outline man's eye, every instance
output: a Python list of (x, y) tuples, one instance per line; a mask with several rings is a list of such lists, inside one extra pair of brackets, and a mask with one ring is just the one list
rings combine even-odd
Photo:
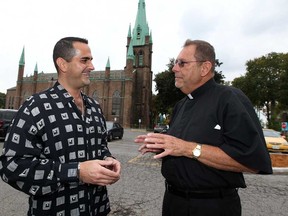
[(85, 64), (91, 59), (88, 59), (84, 58), (86, 59), (81, 59), (81, 62)]

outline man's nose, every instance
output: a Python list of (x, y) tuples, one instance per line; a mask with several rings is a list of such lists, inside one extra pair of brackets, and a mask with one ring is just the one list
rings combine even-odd
[(94, 70), (95, 69), (93, 64), (92, 61), (90, 61), (88, 67), (91, 69), (89, 70)]
[(178, 64), (175, 64), (172, 68), (172, 72), (176, 73), (176, 72), (180, 71), (177, 69), (179, 68)]

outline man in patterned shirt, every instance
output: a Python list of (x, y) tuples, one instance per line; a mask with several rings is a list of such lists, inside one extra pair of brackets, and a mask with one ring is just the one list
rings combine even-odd
[(60, 39), (56, 44), (53, 53), (53, 59), (58, 75), (58, 80), (52, 88), (32, 96), (26, 100), (19, 110), (7, 134), (4, 145), (3, 153), (0, 157), (0, 174), (3, 180), (18, 190), (30, 195), (28, 215), (44, 216), (49, 215), (61, 216), (92, 215), (108, 215), (110, 208), (106, 186), (114, 183), (120, 179), (120, 162), (113, 158), (107, 146), (107, 139), (106, 123), (98, 102), (84, 94), (81, 89), (90, 83), (89, 77), (90, 71), (94, 70), (91, 52), (86, 39), (71, 37)]

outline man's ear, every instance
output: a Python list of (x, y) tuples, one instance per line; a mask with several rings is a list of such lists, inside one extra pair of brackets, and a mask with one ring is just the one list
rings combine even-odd
[(212, 65), (210, 61), (206, 61), (202, 63), (201, 68), (201, 76), (203, 76), (203, 77), (207, 75), (211, 70), (212, 69)]
[(67, 64), (66, 60), (60, 57), (58, 58), (57, 58), (56, 62), (60, 71), (65, 72), (66, 72), (67, 68)]

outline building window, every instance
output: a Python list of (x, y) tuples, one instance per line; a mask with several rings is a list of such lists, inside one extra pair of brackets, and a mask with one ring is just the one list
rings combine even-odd
[(137, 39), (140, 39), (141, 35), (141, 28), (138, 24), (137, 31)]
[(121, 101), (120, 92), (116, 90), (113, 95), (112, 98), (112, 115), (119, 116), (120, 116), (121, 105)]
[(14, 97), (12, 96), (10, 96), (8, 102), (9, 103), (8, 106), (9, 109), (14, 109)]
[(139, 53), (139, 57), (138, 58), (139, 64), (137, 65), (142, 66), (143, 66), (143, 52), (142, 49)]

